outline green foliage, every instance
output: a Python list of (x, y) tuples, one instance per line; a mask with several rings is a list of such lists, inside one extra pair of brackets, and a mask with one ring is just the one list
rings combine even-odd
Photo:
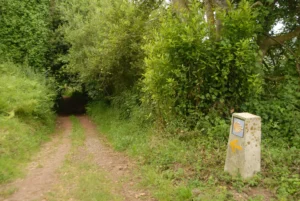
[(69, 63), (65, 71), (79, 76), (78, 80), (85, 85), (91, 97), (100, 97), (104, 95), (108, 96), (120, 93), (126, 89), (133, 86), (136, 81), (140, 78), (142, 71), (143, 52), (140, 45), (144, 29), (145, 19), (147, 15), (143, 14), (141, 10), (138, 9), (138, 5), (128, 1), (119, 0), (115, 1), (63, 1), (61, 4), (62, 13), (64, 13), (64, 18), (68, 23), (63, 26), (64, 33), (66, 39), (71, 45), (68, 57)]
[(65, 86), (65, 85), (69, 85), (73, 84), (71, 80), (72, 80), (74, 75), (70, 74), (66, 73), (68, 72), (63, 71), (64, 66), (68, 63), (67, 56), (66, 56), (68, 52), (70, 44), (67, 42), (64, 36), (64, 33), (61, 27), (65, 23), (66, 23), (62, 18), (62, 14), (55, 4), (50, 7), (51, 12), (50, 34), (49, 49), (47, 53), (47, 59), (48, 65), (47, 67), (48, 75), (54, 77), (57, 83), (56, 86), (59, 93), (62, 93), (62, 91)]
[[(300, 131), (299, 127), (300, 119), (300, 94), (299, 75), (296, 68), (295, 58), (289, 58), (281, 52), (277, 50), (271, 50), (273, 55), (266, 57), (265, 62), (268, 66), (263, 70), (266, 77), (264, 85), (264, 92), (260, 99), (251, 99), (243, 104), (242, 109), (256, 114), (262, 117), (263, 123), (262, 132), (263, 130), (263, 138), (273, 145), (276, 146), (295, 147), (299, 149), (300, 141)], [(279, 57), (275, 62), (273, 56)]]
[[(135, 158), (142, 166), (143, 178), (143, 184), (152, 189), (154, 196), (159, 200), (223, 200), (232, 198), (232, 191), (228, 189), (233, 189), (239, 192), (246, 192), (250, 189), (255, 188), (263, 189), (267, 194), (255, 195), (264, 199), (272, 199), (269, 197), (263, 197), (269, 194), (271, 197), (271, 191), (276, 191), (276, 195), (278, 199), (287, 200), (297, 200), (299, 197), (298, 191), (299, 187), (299, 177), (297, 173), (299, 170), (299, 149), (282, 146), (274, 145), (267, 139), (262, 139), (262, 172), (250, 179), (244, 180), (240, 177), (233, 177), (223, 171), (225, 158), (227, 140), (229, 127), (229, 123), (221, 119), (214, 119), (211, 117), (202, 117), (197, 128), (192, 131), (183, 124), (177, 123), (172, 124), (170, 123), (163, 129), (148, 121), (141, 120), (148, 117), (141, 115), (143, 112), (141, 107), (137, 110), (132, 110), (130, 116), (125, 119), (119, 118), (123, 111), (116, 107), (108, 107), (105, 103), (94, 103), (89, 105), (88, 113), (99, 126), (100, 131), (108, 137), (114, 148), (121, 151), (125, 151)], [(202, 192), (199, 195), (194, 193), (189, 193), (198, 191)], [(281, 142), (277, 138), (272, 141)]]
[(22, 67), (22, 68), (12, 63), (1, 63), (0, 66), (0, 145), (0, 183), (9, 181), (19, 175), (21, 171), (21, 164), (30, 159), (31, 155), (39, 146), (41, 142), (47, 139), (47, 134), (53, 130), (54, 122), (54, 115), (52, 111), (54, 93), (45, 80), (40, 74), (35, 73), (28, 67)]
[[(279, 198), (290, 200), (292, 200), (300, 197), (299, 191), (300, 185), (300, 178), (298, 172), (299, 172), (300, 162), (299, 156), (300, 152), (299, 147), (298, 149), (294, 147), (290, 148), (284, 147), (279, 149), (278, 147), (272, 147), (266, 143), (265, 148), (262, 153), (262, 158), (264, 158), (262, 167), (267, 170), (263, 172), (264, 182), (267, 187), (275, 188)], [(280, 142), (280, 139), (275, 141)]]
[[(105, 121), (106, 122), (101, 129), (104, 131), (110, 130), (112, 125), (116, 125), (114, 131), (115, 131), (113, 136), (109, 136), (115, 139), (120, 139), (115, 141), (116, 144), (113, 145), (118, 149), (116, 150), (125, 150), (134, 143), (135, 143), (136, 140), (140, 140), (144, 142), (148, 139), (146, 138), (147, 132), (147, 124), (142, 124), (143, 115), (138, 112), (138, 110), (136, 110), (136, 114), (135, 116), (129, 119), (133, 120), (131, 124), (124, 125), (124, 127), (119, 129), (118, 128), (118, 124), (122, 125), (124, 118), (119, 118), (122, 117), (123, 110), (120, 114), (117, 110), (108, 110), (106, 104), (102, 102), (98, 102), (93, 103), (90, 103), (87, 108), (87, 112), (93, 117), (97, 118), (97, 122), (99, 122), (105, 119), (106, 115), (102, 116), (103, 115), (99, 116), (100, 113), (106, 113), (108, 117)], [(127, 134), (128, 130), (132, 130), (136, 131), (134, 132), (129, 135)], [(145, 127), (142, 130), (141, 127)], [(128, 116), (127, 119), (128, 121)]]
[[(295, 27), (300, 25), (299, 17), (299, 13), (298, 11), (299, 7), (299, 3), (295, 0), (262, 0), (260, 1), (261, 5), (258, 4), (255, 9), (259, 12), (258, 13), (257, 22), (262, 25), (263, 29), (259, 34), (265, 35), (264, 34), (268, 33), (272, 35), (276, 35), (276, 30), (274, 33), (274, 27), (280, 20), (280, 23), (284, 25), (283, 32), (286, 33), (294, 29)], [(257, 2), (256, 0), (250, 0), (249, 2), (253, 4)], [(281, 5), (279, 6), (274, 6), (276, 5)]]
[(248, 1), (243, 0), (238, 4), (238, 8), (233, 8), (231, 4), (230, 8), (225, 12), (224, 10), (218, 10), (218, 15), (222, 22), (222, 27), (223, 25), (221, 36), (230, 40), (231, 41), (238, 41), (248, 39), (256, 40), (256, 33), (261, 31), (262, 27), (261, 26), (257, 24), (257, 19), (259, 15), (259, 12), (254, 9), (251, 8), (251, 3)]
[[(143, 82), (144, 102), (152, 105), (156, 113), (165, 119), (178, 115), (184, 118), (191, 115), (196, 115), (199, 113), (209, 113), (215, 110), (220, 114), (229, 114), (229, 109), (233, 108), (238, 109), (248, 96), (252, 97), (260, 94), (262, 90), (262, 82), (260, 74), (260, 66), (258, 62), (258, 48), (254, 41), (254, 31), (256, 31), (255, 16), (247, 2), (243, 1), (237, 9), (230, 10), (229, 14), (223, 16), (224, 23), (222, 39), (216, 41), (214, 36), (209, 34), (209, 25), (203, 20), (204, 16), (204, 11), (200, 8), (200, 4), (194, 2), (190, 7), (189, 12), (177, 14), (173, 13), (171, 8), (161, 16), (160, 25), (157, 29), (152, 31), (152, 35), (148, 40), (144, 48), (146, 52), (146, 61), (145, 59), (146, 70)], [(243, 20), (243, 26), (240, 24)]]
[(27, 116), (33, 116), (37, 118), (46, 119), (50, 118), (47, 116), (52, 116), (53, 101), (55, 94), (50, 87), (50, 83), (45, 80), (40, 74), (35, 73), (28, 67), (20, 67), (12, 63), (2, 63), (0, 66), (0, 115), (11, 116), (8, 118), (13, 118), (14, 115)]
[(38, 68), (44, 68), (47, 63), (46, 56), (48, 50), (49, 30), (49, 1), (47, 0), (34, 1), (26, 0), (16, 0), (12, 1), (8, 0), (0, 0), (0, 53), (1, 57), (12, 61), (16, 63), (21, 63), (27, 62), (31, 66)]

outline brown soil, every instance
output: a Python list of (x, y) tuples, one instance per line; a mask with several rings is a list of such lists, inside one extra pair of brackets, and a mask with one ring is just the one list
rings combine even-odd
[(70, 121), (68, 117), (59, 117), (57, 121), (57, 128), (58, 132), (54, 136), (53, 140), (43, 145), (40, 152), (27, 167), (27, 175), (25, 178), (17, 180), (14, 182), (4, 187), (5, 188), (13, 188), (17, 189), (15, 193), (9, 198), (4, 201), (21, 201), (38, 200), (57, 182), (58, 182), (56, 171), (62, 164), (64, 160), (65, 156), (69, 151), (71, 146), (70, 140), (68, 137), (71, 131), (72, 126)]
[(115, 183), (121, 184), (121, 189), (117, 189), (117, 193), (122, 196), (125, 201), (151, 200), (153, 200), (146, 191), (139, 191), (133, 186), (138, 182), (132, 177), (133, 173), (135, 164), (125, 155), (121, 153), (113, 151), (105, 142), (105, 138), (99, 137), (97, 133), (96, 127), (86, 116), (78, 117), (86, 132), (86, 143), (87, 151), (94, 156), (94, 160), (107, 174), (110, 179)]
[[(60, 185), (59, 174), (57, 170), (62, 166), (66, 156), (69, 152), (71, 147), (70, 132), (71, 134), (72, 125), (69, 117), (58, 117), (57, 134), (55, 134), (52, 141), (45, 144), (42, 147), (40, 152), (27, 167), (27, 172), (26, 177), (4, 186), (0, 187), (2, 189), (10, 189), (15, 188), (16, 192), (4, 201), (30, 201), (34, 200), (39, 201), (46, 201), (46, 194), (52, 190), (54, 186)], [(98, 135), (95, 125), (91, 122), (87, 116), (78, 116), (79, 119), (85, 131), (86, 137), (85, 148), (88, 153), (93, 155), (93, 163), (98, 164), (102, 171), (106, 172), (109, 179), (118, 186), (120, 187), (113, 189), (113, 192), (118, 194), (126, 201), (153, 200), (147, 192), (138, 190), (133, 186), (138, 182), (133, 178), (134, 164), (126, 155), (114, 151), (105, 143), (105, 139)]]

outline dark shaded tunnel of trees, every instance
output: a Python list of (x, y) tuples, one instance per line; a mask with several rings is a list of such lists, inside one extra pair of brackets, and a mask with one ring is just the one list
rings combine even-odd
[(88, 102), (88, 97), (86, 93), (80, 92), (76, 92), (69, 96), (65, 96), (61, 95), (57, 100), (56, 107), (56, 112), (60, 115), (76, 115), (85, 114), (86, 112), (86, 106)]

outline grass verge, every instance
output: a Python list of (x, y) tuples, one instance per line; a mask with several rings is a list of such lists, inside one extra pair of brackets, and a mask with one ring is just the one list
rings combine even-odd
[[(239, 177), (232, 177), (223, 171), (226, 154), (227, 138), (217, 136), (228, 136), (229, 125), (225, 123), (221, 123), (209, 131), (207, 135), (203, 135), (200, 131), (185, 131), (169, 125), (164, 130), (156, 128), (151, 124), (146, 124), (141, 121), (138, 110), (129, 118), (125, 120), (120, 118), (120, 113), (117, 109), (109, 108), (104, 103), (94, 103), (89, 106), (88, 113), (97, 124), (100, 131), (106, 136), (117, 151), (125, 151), (134, 158), (141, 164), (142, 177), (143, 179), (142, 184), (150, 189), (155, 197), (161, 201), (176, 200), (180, 201), (187, 200), (299, 200), (299, 178), (296, 171), (299, 166), (299, 149), (288, 149), (284, 147), (270, 147), (265, 143), (262, 144), (262, 172), (251, 179), (244, 180)], [(178, 134), (170, 134), (175, 131)]]
[(41, 143), (48, 139), (49, 134), (53, 132), (55, 123), (55, 116), (52, 111), (52, 108), (54, 103), (55, 91), (50, 84), (41, 73), (36, 72), (28, 66), (20, 66), (9, 62), (3, 63), (0, 60), (0, 184), (2, 184), (13, 180), (22, 174), (22, 170), (26, 162), (30, 159), (32, 154), (39, 148)]
[(25, 119), (16, 117), (8, 119), (7, 117), (0, 117), (0, 184), (6, 183), (18, 177), (22, 176), (22, 171), (25, 163), (29, 161), (31, 157), (40, 147), (41, 143), (49, 139), (49, 134), (54, 131), (54, 121), (47, 124), (43, 123), (38, 120), (33, 118), (29, 118)]

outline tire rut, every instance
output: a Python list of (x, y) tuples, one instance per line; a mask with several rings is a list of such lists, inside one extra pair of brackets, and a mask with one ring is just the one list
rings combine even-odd
[(85, 145), (88, 152), (93, 155), (93, 159), (96, 164), (106, 173), (112, 182), (117, 184), (120, 188), (115, 189), (116, 193), (122, 196), (125, 201), (135, 201), (146, 200), (153, 201), (154, 199), (150, 197), (149, 193), (145, 191), (138, 190), (134, 188), (134, 185), (139, 182), (133, 178), (133, 174), (135, 164), (125, 155), (121, 153), (115, 151), (110, 147), (104, 143), (105, 139), (98, 135), (97, 129), (95, 124), (86, 116), (78, 116), (78, 118), (83, 127), (85, 131), (86, 137)]
[[(7, 201), (20, 201), (43, 200), (44, 196), (58, 180), (58, 176), (56, 172), (63, 163), (66, 155), (69, 151), (71, 147), (71, 144), (69, 136), (71, 132), (72, 125), (69, 117), (58, 117), (57, 122), (57, 133), (51, 141), (43, 145), (39, 153), (28, 166), (27, 171), (26, 177), (22, 179), (19, 179), (12, 183), (7, 185), (5, 188), (17, 188), (16, 192), (10, 197), (4, 200)], [(63, 131), (63, 133), (59, 135), (59, 131)]]
[[(44, 201), (48, 200), (47, 196), (56, 186), (60, 186), (67, 191), (69, 187), (64, 185), (60, 179), (61, 176), (58, 170), (63, 166), (68, 153), (71, 153), (71, 149), (72, 145), (70, 137), (72, 130), (72, 123), (69, 117), (59, 116), (57, 122), (56, 133), (51, 141), (44, 144), (41, 148), (40, 152), (36, 155), (28, 166), (25, 178), (17, 180), (9, 184), (2, 186), (0, 190), (11, 189), (16, 189), (15, 193), (6, 199), (0, 199), (6, 201)], [(86, 137), (84, 146), (80, 148), (81, 152), (73, 157), (80, 157), (75, 160), (82, 160), (90, 155), (92, 157), (91, 162), (99, 167), (99, 171), (103, 171), (109, 180), (114, 184), (111, 189), (113, 193), (123, 198), (124, 201), (138, 201), (143, 200), (150, 201), (154, 201), (148, 192), (141, 189), (139, 190), (135, 189), (135, 184), (139, 182), (137, 178), (134, 178), (135, 163), (124, 154), (114, 151), (106, 142), (105, 138), (98, 135), (96, 125), (92, 123), (88, 117), (84, 115), (85, 116), (77, 116), (84, 130)]]

